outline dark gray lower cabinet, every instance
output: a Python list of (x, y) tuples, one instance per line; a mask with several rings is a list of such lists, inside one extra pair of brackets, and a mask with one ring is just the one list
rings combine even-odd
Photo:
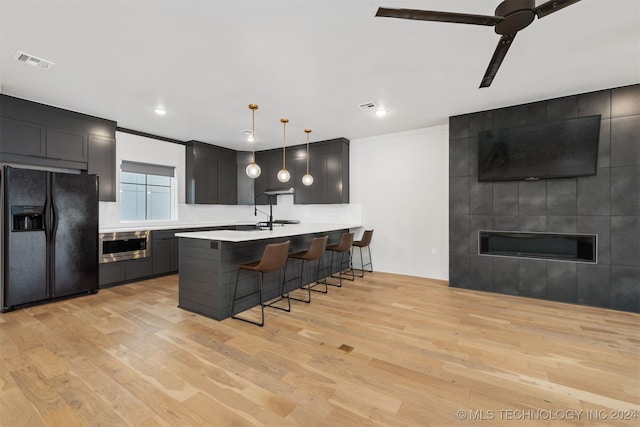
[(152, 274), (157, 275), (173, 273), (178, 271), (179, 254), (178, 249), (178, 238), (174, 236), (176, 232), (180, 232), (182, 230), (171, 230), (167, 231), (156, 231), (152, 232)]
[(143, 259), (131, 260), (100, 264), (99, 269), (99, 286), (104, 287), (157, 276), (177, 273), (179, 268), (179, 238), (175, 237), (175, 233), (195, 231), (202, 231), (226, 229), (232, 226), (219, 226), (215, 227), (207, 227), (183, 229), (159, 230), (151, 231), (151, 256)]
[(99, 283), (100, 287), (103, 287), (122, 282), (130, 281), (150, 276), (152, 275), (152, 258), (150, 257), (138, 259), (101, 264), (99, 265)]

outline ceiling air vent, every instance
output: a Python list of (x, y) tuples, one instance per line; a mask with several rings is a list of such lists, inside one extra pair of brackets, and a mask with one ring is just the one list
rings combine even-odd
[(20, 62), (37, 67), (44, 70), (48, 70), (55, 65), (53, 62), (42, 59), (26, 53), (24, 52), (18, 51), (14, 56), (15, 59)]
[(377, 104), (374, 102), (365, 102), (367, 103), (363, 103), (358, 106), (360, 110), (364, 111), (368, 111), (377, 108)]

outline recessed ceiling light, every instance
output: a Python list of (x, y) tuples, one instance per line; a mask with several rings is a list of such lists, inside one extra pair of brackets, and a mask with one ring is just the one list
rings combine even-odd
[(387, 115), (388, 111), (386, 109), (380, 108), (375, 111), (375, 115), (378, 117), (382, 117)]
[(158, 115), (166, 115), (167, 113), (168, 112), (164, 109), (160, 107), (156, 108), (155, 107), (154, 112)]

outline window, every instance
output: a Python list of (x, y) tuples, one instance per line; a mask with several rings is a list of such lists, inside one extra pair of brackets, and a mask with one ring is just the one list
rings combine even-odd
[(174, 171), (174, 167), (133, 162), (123, 161), (121, 165), (120, 186), (121, 218), (125, 221), (168, 220), (172, 219), (172, 210)]

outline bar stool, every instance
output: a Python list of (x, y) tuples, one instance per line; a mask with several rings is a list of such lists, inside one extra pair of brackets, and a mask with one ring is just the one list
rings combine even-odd
[[(353, 248), (359, 248), (361, 263), (361, 269), (355, 269), (360, 271), (362, 275), (357, 275), (360, 277), (364, 277), (364, 271), (373, 272), (372, 260), (370, 246), (372, 240), (373, 230), (365, 230), (362, 236), (361, 240), (353, 242)], [(363, 258), (362, 249), (367, 248), (369, 255), (369, 262), (365, 264), (363, 262)], [(364, 269), (365, 266), (371, 266), (369, 271)]]
[[(324, 271), (323, 257), (325, 252), (328, 239), (328, 236), (326, 236), (313, 238), (307, 251), (300, 252), (288, 255), (290, 259), (295, 259), (300, 260), (300, 273), (298, 287), (300, 289), (306, 289), (308, 292), (308, 296), (307, 300), (290, 296), (291, 299), (307, 303), (311, 303), (311, 291), (326, 293), (328, 292), (326, 277), (321, 282), (319, 279), (320, 266), (322, 265), (322, 270)], [(308, 283), (305, 288), (303, 284), (303, 279), (304, 265), (308, 262), (312, 262), (316, 260), (316, 265), (315, 284)], [(325, 289), (324, 291), (312, 289), (319, 284), (325, 284)], [(285, 289), (289, 294), (289, 288)]]
[[(327, 246), (326, 250), (331, 251), (331, 257), (330, 272), (333, 271), (333, 263), (334, 253), (339, 253), (340, 255), (339, 266), (341, 267), (344, 263), (344, 255), (347, 254), (349, 263), (349, 268), (339, 270), (338, 275), (331, 274), (331, 277), (339, 279), (339, 284), (327, 283), (329, 285), (340, 287), (342, 286), (343, 277), (348, 276), (352, 277), (346, 277), (347, 280), (353, 281), (355, 276), (351, 265), (350, 250), (352, 246), (354, 237), (354, 233), (343, 233), (339, 242), (337, 245)], [(351, 273), (344, 273), (344, 271), (351, 269)]]
[[(281, 310), (289, 312), (290, 306), (289, 295), (285, 292), (286, 274), (286, 265), (290, 245), (290, 241), (286, 241), (282, 243), (272, 244), (266, 245), (263, 255), (260, 261), (239, 265), (235, 283), (234, 292), (231, 310), (231, 318), (240, 320), (260, 326), (264, 326), (264, 307), (269, 306)], [(258, 322), (236, 316), (235, 309), (235, 302), (257, 293), (259, 294), (259, 302), (261, 309), (261, 321)], [(278, 271), (284, 272), (284, 277), (281, 283), (281, 297), (267, 305), (263, 298), (263, 274)], [(237, 296), (238, 285), (240, 274), (242, 270), (257, 272), (259, 277), (257, 290), (241, 296)], [(286, 298), (288, 303), (288, 308), (283, 308), (271, 305), (276, 302)]]

